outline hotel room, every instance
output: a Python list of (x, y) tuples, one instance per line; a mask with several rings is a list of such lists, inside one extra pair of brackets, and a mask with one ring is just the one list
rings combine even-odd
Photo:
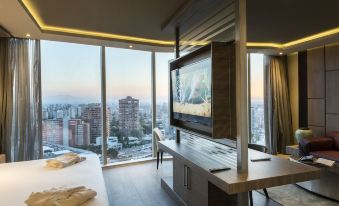
[(123, 0), (92, 1), (88, 0), (0, 0), (0, 206), (186, 206), (217, 206), (221, 205), (258, 206), (325, 206), (339, 206), (339, 124), (339, 0), (318, 1), (314, 0), (145, 0), (141, 1)]

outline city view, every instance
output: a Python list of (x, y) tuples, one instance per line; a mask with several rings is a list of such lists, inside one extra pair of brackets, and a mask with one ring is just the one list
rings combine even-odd
[[(45, 158), (57, 156), (70, 151), (78, 153), (96, 153), (101, 159), (103, 138), (102, 122), (100, 60), (100, 47), (96, 46), (67, 43), (62, 42), (42, 41), (41, 48), (42, 63), (41, 67), (42, 93), (42, 117), (44, 152)], [(107, 106), (106, 110), (107, 118), (107, 157), (108, 163), (152, 157), (152, 121), (151, 52), (106, 47), (106, 92)], [(156, 125), (168, 139), (173, 138), (173, 129), (169, 128), (168, 111), (168, 61), (173, 58), (173, 53), (156, 53)]]
[[(65, 153), (70, 151), (74, 152), (83, 153), (93, 152), (101, 156), (102, 150), (102, 132), (101, 105), (98, 103), (90, 103), (88, 104), (49, 104), (43, 106), (43, 133), (44, 151), (45, 157), (49, 157)], [(140, 103), (138, 99), (129, 96), (110, 104), (107, 108), (108, 137), (107, 142), (107, 154), (110, 162), (114, 162), (151, 157), (152, 153), (152, 138), (151, 103)], [(168, 120), (168, 107), (167, 103), (157, 104), (157, 126), (168, 138), (173, 136), (174, 130), (169, 127)]]
[(251, 94), (250, 117), (250, 129), (251, 127), (250, 133), (249, 142), (256, 144), (265, 145), (265, 132), (264, 109), (264, 55), (262, 54), (252, 53), (249, 55), (250, 59), (250, 85), (251, 91), (250, 89)]
[(263, 101), (252, 101), (251, 104), (251, 115), (250, 113), (251, 119), (251, 132), (250, 137), (251, 143), (259, 144), (261, 145), (265, 145), (265, 135), (264, 116), (264, 106)]

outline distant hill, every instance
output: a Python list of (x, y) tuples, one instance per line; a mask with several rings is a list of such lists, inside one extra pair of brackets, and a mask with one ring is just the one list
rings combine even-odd
[(97, 103), (101, 102), (100, 97), (96, 98), (86, 97), (81, 97), (69, 95), (57, 95), (55, 96), (51, 96), (43, 97), (42, 102), (44, 104), (82, 104), (93, 103)]

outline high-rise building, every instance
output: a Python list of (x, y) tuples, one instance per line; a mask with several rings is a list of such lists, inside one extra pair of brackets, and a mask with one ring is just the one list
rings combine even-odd
[(85, 122), (80, 119), (71, 119), (69, 120), (68, 121), (68, 126), (69, 132), (68, 130), (69, 140), (69, 146), (79, 146), (88, 145), (90, 142), (90, 124)]
[(56, 118), (60, 119), (58, 118), (63, 118), (64, 114), (63, 110), (57, 110), (56, 117)]
[(139, 100), (137, 99), (132, 98), (131, 96), (128, 96), (124, 99), (120, 99), (119, 102), (119, 130), (123, 132), (125, 135), (129, 135), (132, 130), (135, 130), (139, 128), (139, 119), (138, 115), (139, 111)]
[(43, 120), (42, 125), (42, 130), (43, 128), (42, 134), (44, 144), (45, 143), (53, 144), (57, 144), (62, 145), (63, 143), (63, 119), (59, 118), (57, 119), (53, 119)]
[[(84, 121), (90, 124), (90, 143), (96, 144), (96, 138), (102, 136), (102, 126), (101, 109), (101, 105), (96, 103), (94, 104), (90, 104), (85, 107), (82, 116)], [(111, 114), (111, 110), (108, 106), (106, 111), (107, 115), (107, 125), (109, 125), (110, 121)], [(107, 127), (107, 134), (109, 137), (110, 133), (110, 130), (108, 126)]]
[(70, 117), (73, 119), (77, 117), (78, 117), (77, 107), (71, 107), (70, 110)]

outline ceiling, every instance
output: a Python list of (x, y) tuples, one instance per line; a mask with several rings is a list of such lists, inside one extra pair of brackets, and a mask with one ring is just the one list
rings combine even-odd
[(339, 0), (325, 0), (321, 1), (317, 0), (247, 0), (247, 19), (248, 41), (253, 42), (267, 42), (284, 43), (292, 41), (311, 35), (331, 29), (339, 27)]
[(168, 41), (172, 41), (174, 37), (171, 33), (161, 31), (161, 25), (168, 20), (171, 16), (188, 2), (188, 0), (101, 0), (97, 1), (89, 0), (33, 0), (31, 4), (45, 24), (51, 26), (77, 29), (89, 31), (95, 31), (114, 34), (152, 39), (156, 39)]
[[(26, 10), (21, 0), (0, 0), (0, 24), (8, 30), (15, 37), (25, 37), (25, 33), (30, 33), (32, 38), (90, 44), (128, 48), (132, 41), (134, 49), (165, 51), (173, 51), (174, 33), (162, 30), (163, 25), (171, 19), (176, 13), (180, 13), (187, 5), (201, 1), (209, 1), (207, 0), (84, 0), (22, 0), (29, 3), (31, 8)], [(339, 27), (339, 0), (334, 0), (247, 0), (247, 29), (249, 42), (266, 42), (282, 44), (331, 29)], [(77, 36), (69, 30), (76, 30), (113, 35), (106, 38), (89, 34)], [(145, 41), (133, 41), (136, 39), (123, 39), (129, 37), (144, 40), (152, 40), (160, 42), (159, 44)], [(165, 41), (169, 44), (161, 44)], [(65, 30), (55, 28), (70, 29)]]

